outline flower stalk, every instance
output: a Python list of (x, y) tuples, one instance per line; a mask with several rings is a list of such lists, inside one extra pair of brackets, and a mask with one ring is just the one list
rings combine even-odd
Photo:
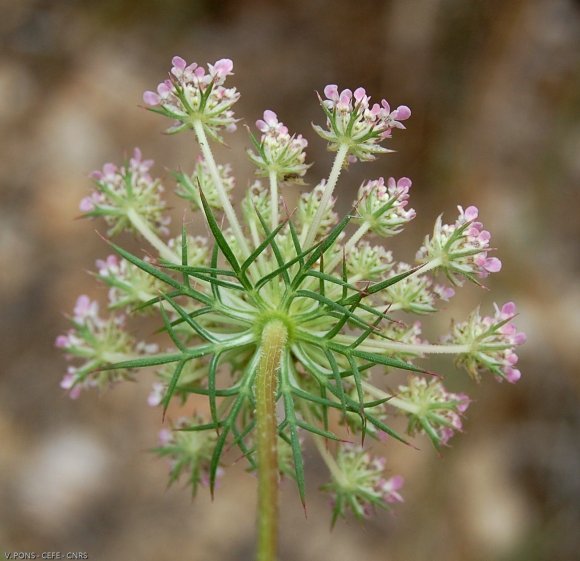
[(330, 201), (346, 159), (348, 152), (348, 144), (341, 144), (337, 151), (333, 165), (324, 189), (320, 203), (316, 213), (307, 231), (303, 244), (306, 248), (312, 245), (320, 227), (320, 224), (325, 213), (327, 212)]
[(129, 209), (127, 212), (127, 216), (133, 226), (159, 253), (160, 257), (172, 263), (179, 263), (179, 260), (175, 252), (170, 249), (152, 230), (147, 223), (134, 209)]
[(195, 133), (204, 158), (207, 163), (216, 190), (221, 204), (234, 234), (236, 241), (239, 245), (244, 257), (248, 256), (250, 252), (239, 222), (222, 182), (212, 151), (206, 136), (203, 123), (199, 119), (193, 121), (193, 128)]

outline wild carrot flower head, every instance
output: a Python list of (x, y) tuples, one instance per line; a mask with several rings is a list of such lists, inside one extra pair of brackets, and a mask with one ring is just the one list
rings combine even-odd
[(363, 183), (358, 191), (358, 199), (356, 203), (357, 215), (356, 221), (366, 226), (370, 232), (382, 237), (389, 237), (400, 233), (405, 225), (416, 216), (414, 209), (408, 209), (409, 190), (412, 184), (411, 180), (405, 177), (398, 180), (390, 177), (385, 185), (383, 177)]
[(443, 224), (441, 215), (437, 218), (432, 237), (427, 236), (423, 245), (417, 253), (417, 262), (427, 263), (435, 259), (439, 265), (445, 272), (451, 282), (456, 285), (460, 285), (463, 277), (476, 281), (475, 277), (484, 278), (491, 273), (499, 272), (501, 268), (501, 261), (495, 257), (488, 257), (488, 253), (491, 249), (489, 245), (491, 236), (489, 232), (483, 229), (482, 223), (475, 221), (478, 217), (478, 210), (474, 205), (464, 209), (458, 205), (459, 215), (454, 224)]
[(171, 485), (182, 476), (186, 479), (187, 483), (191, 488), (192, 495), (195, 495), (199, 484), (207, 486), (209, 479), (209, 466), (213, 448), (215, 445), (216, 433), (193, 431), (189, 429), (204, 421), (200, 416), (194, 415), (191, 419), (185, 418), (180, 418), (175, 425), (174, 430), (162, 429), (158, 435), (159, 445), (154, 450), (159, 456), (169, 460), (170, 466), (169, 484)]
[(478, 308), (473, 312), (465, 322), (455, 323), (450, 334), (444, 341), (467, 346), (469, 350), (457, 356), (457, 363), (465, 368), (472, 377), (478, 379), (482, 371), (491, 371), (499, 381), (504, 379), (511, 383), (517, 382), (521, 378), (521, 373), (515, 366), (519, 360), (514, 348), (526, 342), (526, 336), (523, 332), (519, 332), (512, 321), (516, 314), (516, 305), (512, 302), (508, 302), (500, 308), (495, 304), (495, 316), (481, 316)]
[(455, 432), (462, 431), (462, 422), (461, 418), (469, 406), (470, 400), (464, 393), (457, 394), (448, 392), (438, 380), (427, 381), (423, 378), (411, 378), (407, 386), (399, 386), (396, 398), (399, 403), (399, 408), (406, 413), (409, 423), (407, 431), (411, 435), (421, 432), (427, 435), (436, 447), (446, 445)]
[(248, 155), (257, 168), (256, 173), (262, 176), (269, 177), (272, 173), (279, 181), (294, 182), (299, 182), (300, 178), (304, 176), (309, 166), (305, 162), (306, 155), (304, 151), (308, 144), (307, 140), (301, 135), (290, 135), (286, 126), (278, 120), (276, 113), (270, 110), (266, 110), (262, 118), (256, 122), (256, 126), (262, 134), (259, 140), (251, 135), (255, 150), (249, 150)]
[(153, 344), (137, 343), (123, 328), (126, 318), (120, 314), (104, 319), (99, 316), (99, 304), (85, 295), (81, 295), (77, 300), (71, 320), (73, 327), (65, 334), (57, 337), (55, 345), (63, 350), (69, 357), (78, 359), (78, 365), (68, 367), (67, 373), (61, 382), (61, 387), (69, 392), (72, 398), (78, 397), (82, 389), (93, 388), (105, 389), (110, 384), (131, 378), (132, 371), (126, 368), (107, 371), (97, 371), (100, 367), (115, 362), (126, 357), (128, 352), (135, 352), (139, 354), (157, 352), (157, 347)]
[(224, 86), (227, 77), (233, 74), (233, 62), (229, 59), (221, 59), (212, 64), (208, 64), (207, 69), (195, 63), (188, 64), (183, 58), (176, 56), (172, 59), (172, 65), (169, 78), (158, 84), (156, 92), (146, 91), (143, 96), (143, 101), (152, 110), (177, 121), (167, 132), (174, 133), (190, 128), (194, 120), (201, 121), (209, 134), (215, 139), (219, 139), (221, 130), (232, 132), (237, 128), (232, 107), (239, 98), (239, 94), (234, 86), (229, 88)]
[(333, 503), (333, 524), (339, 516), (345, 516), (347, 511), (351, 511), (358, 519), (368, 517), (377, 509), (388, 509), (390, 504), (404, 501), (399, 492), (403, 485), (404, 481), (401, 475), (386, 478), (384, 473), (386, 465), (384, 458), (374, 458), (361, 447), (347, 444), (341, 448), (336, 460), (337, 468), (332, 474), (332, 482), (322, 488), (331, 494)]
[(391, 137), (393, 128), (404, 129), (402, 122), (410, 117), (411, 111), (407, 106), (401, 105), (392, 111), (388, 102), (384, 99), (379, 103), (371, 104), (370, 98), (362, 87), (357, 88), (354, 93), (348, 88), (339, 93), (338, 86), (331, 84), (324, 88), (325, 100), (320, 99), (322, 107), (327, 118), (326, 128), (314, 124), (314, 129), (321, 137), (329, 142), (329, 148), (335, 152), (341, 144), (347, 145), (351, 161), (366, 161), (375, 159), (376, 154), (390, 152), (381, 145), (382, 141)]
[(119, 259), (117, 255), (109, 255), (105, 260), (97, 260), (96, 265), (99, 277), (110, 289), (108, 295), (110, 309), (137, 308), (145, 301), (155, 298), (163, 287), (162, 283), (144, 271), (125, 260)]
[[(426, 340), (416, 316), (436, 312), (440, 300), (448, 301), (465, 278), (476, 281), (501, 268), (500, 260), (490, 256), (490, 234), (481, 226), (476, 207), (459, 208), (459, 217), (450, 225), (439, 219), (417, 254), (418, 267), (398, 260), (382, 242), (403, 230), (416, 213), (409, 206), (411, 179), (380, 178), (363, 182), (351, 212), (339, 217), (336, 189), (347, 162), (371, 160), (388, 150), (383, 144), (411, 115), (404, 104), (392, 110), (386, 101), (372, 104), (364, 89), (338, 91), (337, 86), (326, 86), (322, 106), (327, 125), (314, 128), (336, 154), (327, 177), (305, 192), (291, 197), (279, 191), (280, 184), (300, 181), (307, 173), (305, 137), (290, 132), (273, 111), (266, 110), (256, 124), (261, 136), (251, 139), (250, 160), (263, 180), (252, 182), (239, 197), (231, 165), (216, 162), (208, 140), (236, 127), (232, 107), (240, 93), (224, 84), (234, 67), (228, 58), (202, 68), (175, 56), (169, 78), (143, 97), (153, 111), (177, 121), (170, 131), (192, 129), (201, 153), (188, 169), (175, 172), (176, 193), (198, 217), (187, 217), (179, 231), (169, 232), (161, 183), (150, 175), (151, 160), (143, 160), (138, 150), (124, 166), (106, 165), (94, 175), (94, 192), (80, 203), (85, 216), (105, 218), (111, 237), (125, 229), (138, 233), (149, 245), (144, 253), (132, 253), (110, 241), (115, 254), (97, 262), (97, 275), (109, 288), (109, 304), (102, 316), (97, 303), (82, 295), (77, 302), (69, 330), (55, 341), (72, 362), (61, 385), (75, 398), (83, 388), (102, 387), (134, 377), (140, 368), (153, 368), (156, 379), (146, 402), (167, 412), (175, 399), (187, 406), (192, 395), (207, 399), (207, 414), (196, 413), (164, 434), (156, 453), (171, 460), (171, 481), (184, 476), (194, 489), (207, 481), (213, 493), (229, 450), (236, 447), (252, 471), (265, 464), (294, 478), (302, 502), (306, 493), (303, 442), (312, 437), (329, 469), (331, 482), (324, 488), (334, 497), (334, 519), (350, 511), (361, 518), (401, 500), (402, 477), (385, 475), (385, 462), (348, 440), (407, 440), (423, 433), (439, 448), (460, 432), (469, 397), (447, 391), (439, 378), (434, 379), (428, 361), (432, 354), (451, 356), (476, 379), (484, 370), (513, 383), (520, 377), (515, 349), (526, 337), (514, 327), (515, 306), (508, 302), (488, 318), (475, 311), (464, 321), (457, 321), (437, 345)], [(139, 343), (119, 310), (131, 316), (147, 309), (158, 321), (157, 335), (166, 337), (162, 352), (152, 343)], [(394, 392), (384, 388), (383, 378), (396, 370), (405, 370), (410, 378)], [(396, 414), (408, 418), (406, 431), (398, 431), (390, 422)], [(202, 221), (207, 236), (192, 235), (190, 225)], [(436, 272), (443, 271), (450, 283), (436, 283)]]
[[(436, 302), (438, 299), (447, 300), (453, 295), (453, 290), (442, 285), (435, 284), (432, 278), (428, 275), (410, 275), (403, 278), (398, 282), (386, 288), (383, 294), (384, 302), (389, 305), (389, 310), (399, 309), (410, 313), (423, 314), (437, 311)], [(390, 276), (395, 277), (412, 271), (412, 267), (408, 264), (400, 261), (391, 271)]]
[(81, 200), (80, 209), (86, 217), (103, 217), (110, 227), (109, 234), (114, 235), (126, 229), (135, 231), (129, 215), (138, 216), (147, 223), (149, 227), (158, 232), (166, 232), (169, 219), (164, 213), (166, 204), (162, 197), (164, 189), (159, 180), (152, 178), (149, 172), (153, 164), (153, 160), (143, 160), (140, 149), (135, 148), (132, 156), (126, 165), (120, 166), (110, 163), (105, 164), (101, 170), (94, 171), (91, 175), (95, 182), (94, 192)]

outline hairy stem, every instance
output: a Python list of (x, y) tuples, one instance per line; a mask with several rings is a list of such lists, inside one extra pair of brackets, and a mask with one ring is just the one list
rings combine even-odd
[[(464, 344), (451, 344), (447, 345), (425, 344), (412, 344), (399, 342), (383, 339), (368, 339), (356, 348), (361, 351), (378, 352), (383, 351), (407, 353), (416, 355), (419, 354), (462, 354), (471, 352), (473, 349), (472, 345)], [(344, 344), (351, 344), (357, 339), (349, 335), (337, 335), (334, 340)]]
[(313, 243), (323, 217), (328, 207), (330, 200), (339, 177), (348, 151), (348, 145), (342, 143), (338, 150), (329, 176), (325, 186), (321, 201), (306, 236), (303, 245), (304, 249), (310, 247)]
[(261, 343), (261, 355), (256, 378), (255, 396), (256, 400), (256, 411), (258, 483), (258, 561), (275, 561), (277, 545), (278, 521), (278, 480), (279, 476), (277, 442), (276, 394), (281, 356), (287, 341), (288, 333), (285, 324), (278, 320), (272, 320), (263, 328)]
[(215, 161), (201, 121), (195, 120), (193, 123), (193, 127), (204, 158), (209, 170), (221, 204), (223, 208), (237, 242), (243, 254), (244, 258), (248, 256), (250, 252), (239, 222), (224, 186)]
[(270, 189), (271, 201), (271, 229), (274, 230), (278, 225), (279, 220), (278, 211), (279, 201), (277, 176), (275, 171), (270, 171), (269, 174)]
[(130, 208), (127, 213), (127, 217), (135, 229), (157, 250), (162, 258), (173, 263), (179, 263), (181, 262), (176, 253), (169, 248), (151, 229), (145, 220), (137, 212)]
[(442, 265), (442, 261), (440, 257), (437, 257), (426, 263), (407, 277), (408, 280), (416, 276), (421, 275)]
[(363, 388), (371, 395), (379, 399), (389, 398), (388, 405), (392, 406), (402, 411), (413, 414), (418, 414), (419, 409), (416, 405), (407, 402), (382, 390), (367, 382), (363, 381), (362, 384)]

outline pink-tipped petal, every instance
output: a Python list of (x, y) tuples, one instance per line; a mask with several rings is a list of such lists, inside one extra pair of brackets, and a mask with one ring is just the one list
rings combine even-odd
[(232, 72), (233, 68), (233, 64), (232, 60), (226, 58), (218, 60), (214, 65), (214, 68), (217, 73), (223, 77), (227, 76)]
[(150, 91), (145, 91), (143, 94), (143, 99), (144, 103), (150, 106), (155, 106), (159, 104), (160, 102), (160, 98), (158, 94), (154, 92)]
[(408, 119), (411, 115), (411, 111), (409, 107), (405, 105), (400, 105), (396, 110), (396, 119), (399, 120), (404, 120)]
[(405, 177), (403, 177), (399, 179), (397, 183), (398, 186), (404, 188), (409, 188), (412, 186), (412, 182), (409, 178)]
[(486, 261), (484, 267), (488, 272), (495, 273), (500, 271), (502, 267), (502, 264), (500, 259), (493, 257), (486, 259)]
[(527, 335), (523, 332), (519, 332), (515, 335), (514, 340), (515, 345), (520, 345), (524, 344), (527, 340)]
[(338, 100), (338, 86), (334, 84), (331, 84), (324, 87), (324, 94), (326, 98), (331, 100), (334, 101)]
[(464, 214), (465, 218), (469, 221), (475, 220), (478, 216), (478, 208), (474, 206), (470, 206), (465, 209)]
[(511, 383), (515, 383), (521, 378), (521, 374), (520, 370), (512, 368), (508, 368), (506, 372), (506, 379)]
[(514, 302), (508, 302), (503, 305), (501, 309), (501, 313), (507, 316), (512, 316), (516, 314), (516, 306)]
[(91, 197), (84, 197), (80, 202), (79, 206), (79, 210), (82, 212), (89, 212), (93, 210), (94, 210), (94, 205), (93, 201)]
[(69, 340), (67, 336), (63, 335), (59, 335), (56, 339), (55, 342), (55, 346), (58, 348), (66, 348), (68, 345)]
[(354, 99), (358, 102), (359, 102), (366, 96), (366, 92), (364, 88), (360, 87), (354, 91)]
[(274, 112), (270, 110), (265, 110), (263, 116), (265, 122), (270, 126), (274, 126), (278, 123), (277, 114)]
[(174, 56), (172, 59), (172, 66), (180, 70), (184, 70), (187, 65), (186, 61), (181, 57), (179, 56)]

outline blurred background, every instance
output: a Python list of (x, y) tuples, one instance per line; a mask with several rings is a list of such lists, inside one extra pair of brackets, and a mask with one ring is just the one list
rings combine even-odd
[[(281, 0), (212, 1), (194, 0), (2, 0), (0, 24), (0, 416), (0, 551), (84, 551), (95, 561), (180, 559), (228, 561), (253, 559), (255, 479), (238, 464), (229, 470), (213, 504), (204, 488), (194, 502), (179, 484), (166, 491), (167, 466), (149, 453), (161, 425), (160, 412), (145, 405), (151, 383), (125, 384), (103, 395), (85, 394), (77, 401), (68, 400), (58, 385), (67, 365), (53, 346), (79, 293), (106, 298), (89, 272), (108, 249), (95, 232), (103, 224), (76, 220), (79, 200), (89, 192), (88, 173), (106, 161), (120, 161), (137, 145), (159, 162), (154, 170), (172, 184), (166, 168), (190, 168), (197, 150), (190, 135), (164, 136), (165, 120), (138, 107), (143, 90), (152, 88), (165, 76), (174, 53), (199, 64), (229, 56), (236, 63), (234, 82), (243, 93), (235, 113), (251, 125), (267, 107), (310, 140), (311, 185), (326, 175), (332, 159), (309, 125), (323, 120), (314, 92), (329, 82), (352, 88), (363, 85), (371, 95), (413, 108), (407, 131), (396, 133), (390, 146), (397, 151), (370, 164), (355, 164), (340, 180), (341, 209), (347, 211), (361, 180), (381, 175), (410, 176), (414, 181), (412, 203), (419, 217), (391, 244), (398, 258), (410, 260), (439, 212), (453, 219), (456, 204), (477, 205), (505, 267), (487, 283), (492, 292), (472, 287), (463, 289), (446, 311), (426, 320), (433, 334), (446, 332), (451, 315), (461, 319), (481, 301), (488, 312), (495, 301), (515, 300), (521, 313), (517, 325), (529, 334), (519, 362), (523, 377), (517, 385), (498, 384), (488, 376), (477, 388), (449, 363), (437, 364), (452, 389), (466, 390), (474, 397), (465, 430), (440, 457), (423, 438), (417, 440), (420, 452), (392, 442), (374, 448), (387, 454), (392, 471), (406, 476), (405, 503), (363, 525), (353, 521), (340, 522), (331, 534), (327, 497), (316, 492), (327, 476), (313, 449), (307, 448), (308, 519), (303, 513), (291, 480), (282, 485), (281, 560), (456, 561), (572, 561), (580, 558), (580, 412), (579, 408), (580, 270), (580, 2), (569, 0)], [(243, 187), (254, 173), (243, 153), (249, 141), (242, 126), (217, 155), (232, 164)], [(292, 201), (299, 188), (289, 187), (285, 195)], [(173, 225), (179, 225), (183, 212), (178, 206)]]

